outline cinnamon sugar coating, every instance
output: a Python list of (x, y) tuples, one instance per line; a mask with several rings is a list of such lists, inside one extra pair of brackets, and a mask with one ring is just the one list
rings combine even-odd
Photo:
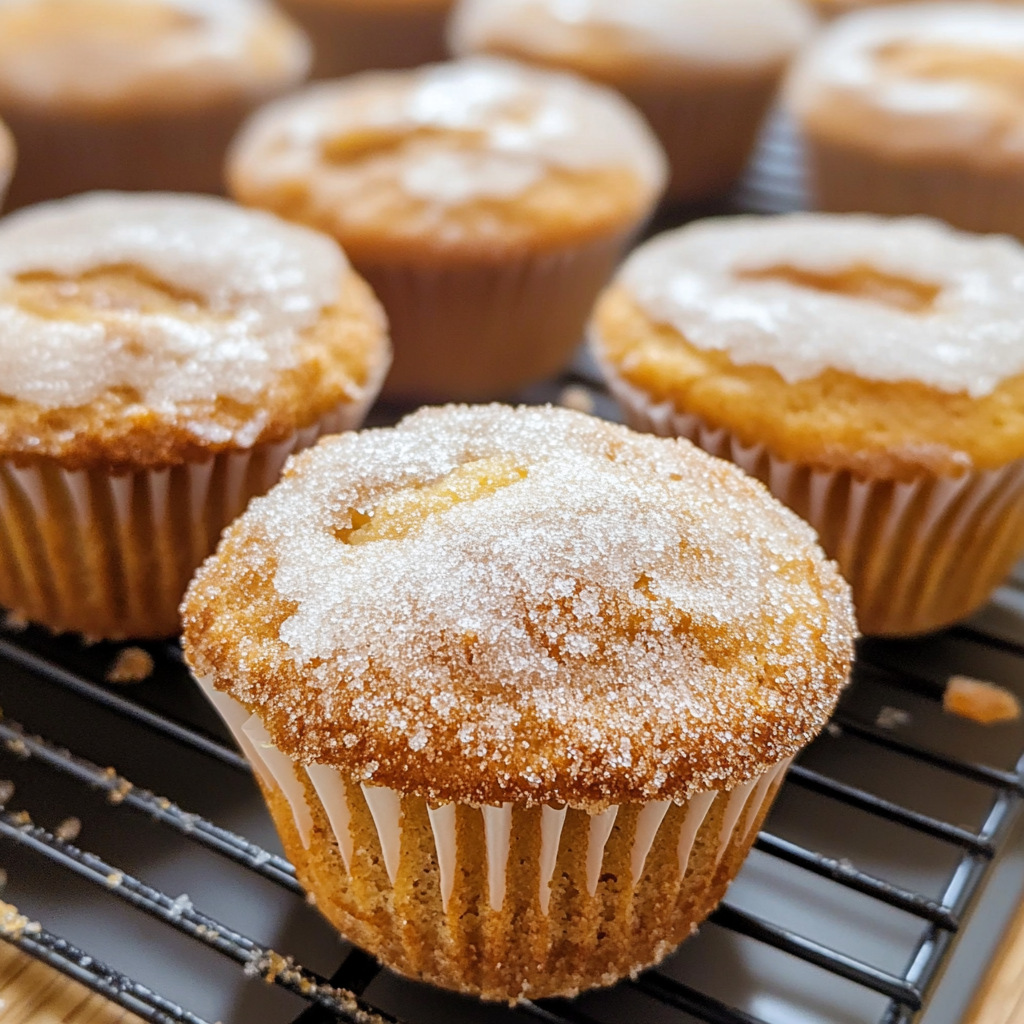
[(350, 777), (441, 802), (555, 804), (592, 809), (633, 800), (676, 799), (749, 780), (805, 745), (824, 724), (848, 678), (856, 631), (848, 587), (820, 550), (810, 529), (735, 467), (705, 455), (687, 442), (641, 435), (566, 409), (451, 406), (422, 410), (393, 428), (332, 437), (292, 461), (281, 484), (233, 525), (193, 582), (183, 605), (185, 648), (191, 666), (259, 715), (279, 749), (297, 762), (330, 765)]

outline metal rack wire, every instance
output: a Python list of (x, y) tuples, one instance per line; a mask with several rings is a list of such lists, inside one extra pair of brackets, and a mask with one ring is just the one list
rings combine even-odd
[[(843, 858), (830, 857), (768, 830), (759, 834), (755, 846), (762, 854), (910, 916), (918, 922), (917, 942), (902, 970), (887, 970), (727, 902), (712, 915), (712, 924), (779, 951), (885, 998), (883, 1024), (913, 1021), (931, 993), (995, 858), (1018, 816), (1024, 794), (1024, 748), (1011, 770), (981, 763), (911, 742), (856, 715), (844, 702), (830, 729), (901, 762), (982, 787), (990, 794), (980, 828), (968, 828), (882, 797), (802, 762), (792, 767), (784, 788), (791, 795), (810, 794), (917, 836), (926, 836), (956, 852), (955, 863), (938, 897), (858, 869)], [(245, 973), (298, 995), (309, 1004), (294, 1024), (324, 1024), (337, 1020), (361, 1024), (397, 1020), (365, 997), (380, 968), (370, 957), (353, 949), (330, 979), (321, 976), (194, 907), (188, 899), (169, 896), (117, 866), (34, 823), (27, 813), (0, 804), (0, 838), (92, 884), (109, 898), (131, 906), (237, 964)], [(106, 710), (133, 729), (154, 732), (176, 746), (245, 774), (250, 768), (230, 742), (185, 719), (169, 715), (102, 682), (108, 653), (36, 630), (0, 627), (0, 704), (7, 673), (17, 671)], [(190, 812), (45, 738), (31, 735), (14, 721), (0, 721), (0, 744), (5, 756), (30, 760), (38, 769), (106, 793), (117, 814), (148, 816), (180, 843), (202, 848), (303, 899), (292, 865), (253, 842)], [(164, 1024), (210, 1024), (195, 1014), (36, 924), (10, 912), (0, 920), (0, 937), (113, 1000), (144, 1020)], [(776, 124), (735, 203), (760, 213), (796, 208), (802, 196), (795, 174), (794, 140), (782, 124)], [(759, 1019), (659, 969), (624, 983), (625, 991), (709, 1024), (761, 1024)], [(862, 644), (853, 689), (874, 684), (920, 699), (942, 701), (942, 679), (906, 668), (885, 643)], [(519, 1005), (516, 1016), (555, 1024), (597, 1024), (589, 1004), (553, 1001)], [(1024, 646), (965, 626), (946, 635), (967, 650), (997, 650), (1015, 660), (1024, 675)], [(162, 680), (179, 687), (190, 686), (177, 644), (147, 645)], [(585, 364), (555, 386), (571, 381), (589, 388), (601, 409), (605, 399)]]

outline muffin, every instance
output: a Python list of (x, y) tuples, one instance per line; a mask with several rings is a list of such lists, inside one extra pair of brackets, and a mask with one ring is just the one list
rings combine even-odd
[(247, 113), (271, 97), (303, 81), (310, 62), (309, 44), (298, 28), (260, 0), (5, 0), (0, 6), (0, 112), (16, 136), (20, 166), (9, 197), (15, 206), (96, 188), (221, 192), (223, 156), (232, 136)]
[(0, 120), (0, 205), (2, 205), (15, 165), (15, 148), (13, 139), (5, 124)]
[(1019, 84), (1024, 80), (1024, 7), (1007, 4), (930, 4), (918, 3), (858, 12), (831, 25), (797, 62), (786, 88), (787, 101), (806, 138), (811, 189), (816, 206), (828, 211), (932, 215), (969, 231), (1010, 233), (1024, 238), (1024, 102)]
[(372, 69), (413, 67), (445, 59), (448, 55), (444, 37), (445, 26), (452, 0), (285, 0), (281, 5), (306, 29), (314, 45), (313, 77), (332, 78)]
[(580, 341), (591, 308), (626, 245), (660, 197), (665, 173), (662, 151), (640, 116), (616, 94), (576, 78), (492, 59), (476, 59), (412, 71), (369, 73), (339, 82), (319, 84), (266, 107), (247, 124), (231, 151), (228, 184), (236, 199), (333, 234), (374, 289), (389, 315), (396, 360), (384, 392), (389, 398), (405, 401), (499, 397), (562, 369)]
[(594, 351), (631, 424), (661, 434), (684, 436), (752, 473), (816, 529), (824, 547), (851, 583), (860, 626), (866, 634), (912, 634), (939, 628), (970, 614), (985, 602), (1024, 548), (1024, 248), (1010, 238), (969, 236), (930, 220), (808, 214), (766, 219), (740, 217), (706, 221), (656, 238), (633, 254), (599, 304), (592, 331)]
[[(810, 0), (812, 7), (819, 13), (829, 18), (834, 17), (865, 7), (871, 7), (902, 2), (900, 0)], [(1006, 3), (1020, 3), (1022, 0), (1001, 0)]]
[(667, 198), (680, 203), (725, 193), (740, 175), (749, 158), (760, 127), (789, 59), (810, 35), (815, 21), (801, 0), (732, 0), (728, 3), (691, 0), (595, 0), (582, 5), (552, 0), (462, 0), (455, 10), (451, 27), (452, 48), (458, 54), (489, 52), (578, 73), (620, 90), (646, 116), (667, 152), (671, 169)]
[(233, 525), (191, 586), (183, 607), (186, 656), (201, 684), (251, 759), (288, 855), (320, 910), (348, 937), (403, 975), (492, 1000), (536, 999), (608, 984), (663, 959), (718, 903), (751, 846), (791, 759), (824, 725), (848, 676), (855, 630), (847, 585), (817, 547), (812, 531), (739, 470), (683, 442), (652, 438), (566, 409), (462, 406), (422, 410), (393, 428), (331, 438), (291, 461), (280, 484)]
[(177, 606), (193, 571), (214, 548), (222, 528), (276, 481), (286, 457), (327, 431), (358, 426), (387, 369), (386, 321), (371, 293), (330, 238), (215, 198), (161, 194), (93, 194), (29, 208), (0, 221), (0, 606), (57, 631), (76, 631), (91, 638), (158, 637), (178, 631)]

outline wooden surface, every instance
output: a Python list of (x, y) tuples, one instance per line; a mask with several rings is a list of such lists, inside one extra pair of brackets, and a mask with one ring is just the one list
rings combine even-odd
[(983, 982), (963, 1024), (1024, 1024), (1024, 904), (1022, 904), (1008, 929), (990, 970)]
[(45, 965), (32, 959), (5, 942), (0, 942), (0, 1024), (144, 1024), (140, 1019)]

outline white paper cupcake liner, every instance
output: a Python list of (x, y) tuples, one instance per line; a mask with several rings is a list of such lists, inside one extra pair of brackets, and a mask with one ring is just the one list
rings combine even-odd
[[(199, 685), (231, 731), (265, 787), (286, 799), (304, 849), (310, 849), (312, 816), (302, 775), (307, 776), (333, 829), (333, 837), (347, 871), (352, 871), (353, 841), (349, 826), (352, 817), (348, 793), (355, 784), (330, 767), (297, 765), (275, 747), (261, 721), (232, 697), (215, 689), (210, 678), (198, 678)], [(792, 758), (787, 758), (761, 775), (728, 791), (700, 793), (683, 804), (687, 811), (678, 840), (679, 877), (685, 877), (699, 831), (717, 801), (726, 801), (718, 836), (716, 864), (720, 863), (732, 842), (746, 843), (764, 808), (775, 798)], [(500, 912), (505, 901), (508, 858), (511, 850), (513, 804), (471, 808), (482, 816), (486, 845), (486, 900), (492, 911)], [(401, 865), (402, 795), (389, 788), (359, 784), (377, 831), (388, 879), (394, 886)], [(442, 906), (447, 913), (459, 860), (456, 825), (459, 804), (427, 809), (435, 844)], [(538, 903), (542, 914), (547, 916), (550, 906), (551, 886), (568, 808), (542, 807)], [(629, 859), (634, 887), (642, 880), (646, 862), (672, 801), (653, 801), (640, 805)], [(591, 814), (586, 859), (586, 885), (590, 897), (596, 897), (607, 844), (621, 808), (613, 806), (602, 812)]]
[(846, 470), (828, 470), (793, 463), (774, 456), (763, 444), (746, 445), (727, 429), (713, 428), (694, 416), (679, 412), (670, 401), (656, 404), (602, 361), (603, 374), (633, 428), (665, 436), (686, 438), (713, 455), (731, 461), (765, 484), (774, 496), (801, 515), (817, 532), (827, 554), (836, 560), (853, 589), (859, 624), (865, 634), (909, 635), (941, 628), (969, 615), (983, 604), (1009, 572), (1024, 548), (1024, 459), (993, 470), (964, 473), (957, 477), (922, 476), (910, 481), (863, 479)]
[(394, 363), (383, 394), (400, 401), (482, 400), (507, 396), (525, 385), (548, 377), (565, 367), (580, 343), (596, 297), (610, 278), (632, 234), (632, 226), (614, 235), (550, 251), (458, 264), (382, 263), (355, 262), (387, 311), (394, 348)]
[(1010, 234), (1024, 239), (1024, 183), (1018, 171), (984, 167), (967, 159), (915, 163), (887, 157), (885, 153), (854, 144), (837, 143), (808, 131), (805, 135), (810, 184), (816, 209), (835, 212), (870, 212), (895, 216), (926, 215), (943, 220), (956, 227), (973, 232)]
[(98, 640), (169, 635), (178, 629), (177, 607), (194, 570), (213, 550), (224, 527), (241, 514), (252, 497), (265, 493), (277, 482), (288, 456), (314, 443), (322, 435), (360, 426), (379, 382), (375, 380), (360, 399), (338, 409), (279, 443), (217, 455), (204, 462), (116, 475), (101, 469), (69, 471), (43, 460), (25, 467), (0, 459), (0, 603), (19, 615), (59, 631), (74, 631)]

